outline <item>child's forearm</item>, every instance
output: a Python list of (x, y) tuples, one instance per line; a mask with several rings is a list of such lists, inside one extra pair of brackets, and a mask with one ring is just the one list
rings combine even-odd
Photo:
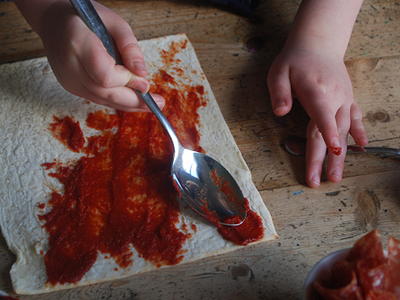
[(363, 1), (361, 0), (304, 0), (301, 4), (288, 39), (288, 43), (296, 43), (306, 50), (314, 52), (316, 49), (327, 51), (333, 51), (333, 54), (344, 56), (348, 45), (354, 24)]

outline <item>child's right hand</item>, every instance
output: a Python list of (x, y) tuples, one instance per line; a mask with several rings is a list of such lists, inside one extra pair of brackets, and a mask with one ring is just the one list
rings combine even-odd
[[(100, 40), (81, 20), (71, 3), (65, 0), (59, 0), (49, 5), (42, 15), (35, 28), (43, 42), (49, 62), (58, 80), (66, 90), (76, 95), (90, 100), (96, 103), (121, 110), (134, 112), (143, 111), (150, 111), (137, 95), (133, 88), (145, 93), (149, 90), (150, 84), (146, 78), (147, 72), (142, 53), (138, 43), (128, 23), (117, 14), (96, 2), (92, 2), (101, 17), (115, 43), (117, 50), (121, 56), (123, 65), (116, 65), (115, 61), (108, 53)], [(162, 108), (166, 101), (160, 95), (153, 95), (154, 100)]]

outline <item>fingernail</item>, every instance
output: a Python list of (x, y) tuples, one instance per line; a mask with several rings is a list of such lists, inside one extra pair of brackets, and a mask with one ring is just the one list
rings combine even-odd
[(314, 173), (310, 179), (312, 182), (318, 186), (320, 185), (320, 178), (318, 173)]
[(365, 134), (363, 135), (362, 135), (361, 139), (363, 144), (366, 144), (364, 145), (368, 144), (368, 138), (366, 134)]
[(147, 72), (147, 71), (146, 67), (144, 63), (140, 61), (134, 61), (133, 64), (134, 68), (142, 70)]
[(342, 173), (340, 169), (338, 168), (336, 168), (332, 170), (331, 175), (332, 176), (337, 178), (341, 180), (342, 178)]
[(334, 147), (341, 147), (340, 144), (339, 139), (335, 137), (332, 141), (333, 148)]
[(137, 85), (136, 89), (137, 89), (143, 93), (147, 93), (149, 89), (149, 84), (141, 82), (140, 81)]
[(281, 101), (277, 103), (274, 108), (274, 112), (276, 112), (285, 107), (286, 107), (286, 103), (283, 101)]
[(157, 107), (158, 105), (160, 109), (164, 109), (163, 108), (165, 104), (165, 102), (163, 101), (156, 101), (155, 99), (155, 101), (157, 105)]

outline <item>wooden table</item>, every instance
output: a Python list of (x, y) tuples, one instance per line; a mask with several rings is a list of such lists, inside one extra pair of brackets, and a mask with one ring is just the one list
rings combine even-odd
[[(100, 1), (113, 9), (129, 22), (139, 40), (184, 32), (192, 42), (230, 129), (252, 172), (254, 181), (272, 215), (279, 237), (277, 241), (250, 246), (231, 253), (123, 279), (46, 295), (19, 296), (20, 299), (280, 299), (299, 299), (304, 281), (312, 266), (320, 259), (332, 251), (350, 246), (365, 233), (374, 228), (382, 230), (385, 244), (389, 235), (400, 238), (400, 159), (356, 155), (347, 155), (344, 178), (340, 184), (323, 183), (318, 189), (310, 189), (304, 185), (305, 158), (291, 156), (280, 147), (281, 141), (290, 134), (304, 135), (307, 117), (298, 104), (287, 117), (278, 118), (273, 115), (266, 82), (268, 68), (283, 45), (300, 0), (271, 0), (262, 2), (255, 15), (250, 18), (241, 17), (222, 10), (205, 1), (151, 0)], [(366, 0), (363, 5), (357, 20), (345, 59), (353, 82), (355, 97), (363, 112), (364, 123), (372, 146), (400, 147), (400, 2), (396, 0)], [(0, 3), (0, 63), (8, 63), (45, 55), (40, 40), (23, 19), (13, 3)], [(0, 288), (14, 296), (8, 271), (16, 258), (7, 248), (4, 238), (0, 234)]]

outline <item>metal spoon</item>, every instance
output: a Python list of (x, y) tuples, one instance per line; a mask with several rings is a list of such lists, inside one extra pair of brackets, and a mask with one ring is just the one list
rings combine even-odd
[[(400, 150), (392, 148), (382, 147), (367, 147), (355, 146), (351, 145), (347, 147), (347, 154), (352, 154), (356, 153), (363, 154), (381, 154), (399, 156), (400, 154)], [(304, 138), (296, 136), (289, 136), (284, 140), (283, 145), (284, 147), (290, 154), (298, 156), (304, 156), (306, 152), (306, 146), (307, 140)]]
[[(237, 226), (243, 223), (246, 216), (246, 210), (244, 207), (244, 197), (237, 183), (228, 171), (219, 163), (207, 155), (186, 149), (182, 146), (172, 127), (149, 93), (144, 94), (137, 90), (134, 90), (158, 119), (166, 130), (173, 144), (174, 150), (174, 155), (171, 170), (171, 174), (176, 184), (175, 186), (179, 194), (194, 211), (211, 221), (215, 221), (215, 216), (220, 224), (230, 226)], [(81, 18), (84, 22), (100, 39), (110, 55), (118, 62), (109, 33), (97, 12), (89, 0), (70, 0)]]

